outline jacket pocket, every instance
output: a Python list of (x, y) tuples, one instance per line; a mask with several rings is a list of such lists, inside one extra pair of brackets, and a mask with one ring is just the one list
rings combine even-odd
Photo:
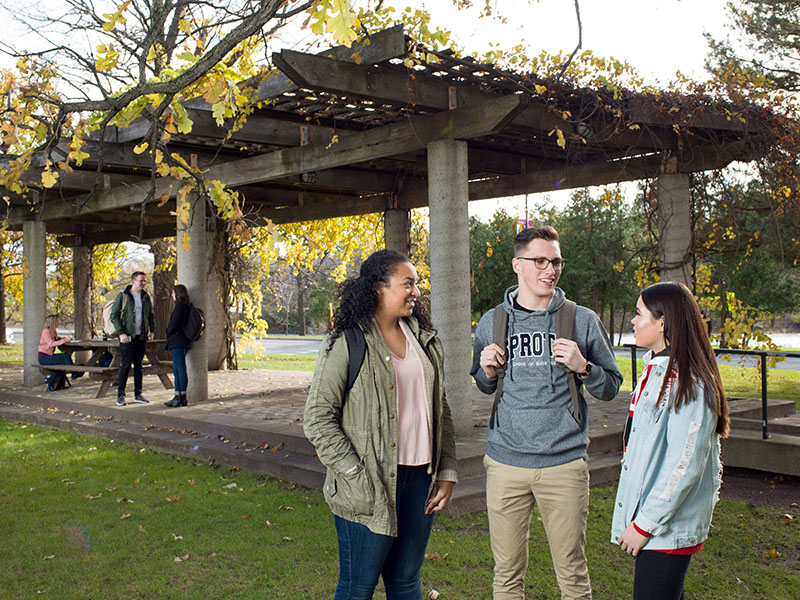
[(332, 502), (344, 508), (352, 510), (355, 514), (370, 515), (374, 513), (374, 488), (362, 464), (355, 473), (338, 475), (334, 477), (328, 489), (328, 493)]

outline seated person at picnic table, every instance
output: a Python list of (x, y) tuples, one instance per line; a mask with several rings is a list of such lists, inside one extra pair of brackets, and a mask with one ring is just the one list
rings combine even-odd
[[(39, 364), (44, 366), (51, 365), (72, 365), (73, 361), (70, 353), (61, 353), (55, 354), (55, 348), (71, 341), (69, 337), (62, 337), (58, 335), (57, 330), (59, 323), (58, 315), (52, 314), (46, 317), (44, 328), (41, 333), (38, 349), (38, 358)], [(58, 371), (53, 371), (51, 375), (45, 380), (48, 390), (53, 391), (59, 378), (65, 376), (65, 373)], [(72, 373), (72, 378), (76, 379), (85, 373), (80, 372)]]

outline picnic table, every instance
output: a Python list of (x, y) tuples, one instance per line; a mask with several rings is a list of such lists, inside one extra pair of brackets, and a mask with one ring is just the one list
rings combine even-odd
[[(52, 371), (60, 371), (65, 373), (86, 372), (93, 381), (99, 381), (100, 385), (95, 398), (106, 396), (110, 387), (117, 382), (121, 360), (120, 344), (118, 339), (87, 339), (85, 340), (73, 340), (60, 346), (63, 352), (90, 352), (90, 358), (83, 364), (65, 365), (40, 365), (41, 370)], [(145, 357), (147, 361), (143, 366), (143, 375), (154, 374), (158, 376), (165, 389), (172, 389), (172, 383), (168, 375), (172, 368), (171, 362), (161, 362), (157, 356), (158, 350), (163, 349), (166, 342), (163, 338), (146, 341)], [(106, 353), (111, 353), (111, 363), (104, 367), (101, 362)]]

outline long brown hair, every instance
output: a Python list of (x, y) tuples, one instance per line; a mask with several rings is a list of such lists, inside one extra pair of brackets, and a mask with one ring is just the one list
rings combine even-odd
[(44, 327), (45, 329), (49, 329), (53, 338), (57, 340), (57, 325), (59, 322), (59, 314), (50, 314), (46, 316)]
[[(685, 404), (696, 400), (693, 380), (701, 381), (706, 392), (705, 401), (711, 411), (718, 416), (716, 431), (722, 438), (726, 437), (730, 428), (727, 401), (716, 360), (699, 306), (690, 290), (681, 282), (660, 282), (643, 289), (640, 296), (655, 320), (664, 317), (664, 338), (669, 351), (668, 374), (676, 369), (678, 373), (678, 384), (677, 391), (670, 409), (676, 411)], [(670, 377), (666, 377), (662, 385), (661, 394), (663, 392)]]

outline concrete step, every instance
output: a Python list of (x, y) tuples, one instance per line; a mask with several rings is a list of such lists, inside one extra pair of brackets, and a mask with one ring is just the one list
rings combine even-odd
[[(762, 403), (760, 398), (728, 398), (730, 416), (738, 418), (753, 419), (761, 420), (762, 415)], [(782, 417), (786, 417), (794, 414), (796, 410), (795, 402), (792, 400), (776, 400), (768, 399), (768, 419), (770, 420)]]
[[(768, 423), (768, 434), (784, 434), (800, 436), (800, 422), (784, 422), (780, 419), (770, 419)], [(731, 428), (735, 430), (762, 431), (762, 424), (761, 419), (752, 419), (733, 417), (731, 420)]]
[(130, 423), (150, 427), (197, 431), (214, 438), (230, 440), (237, 443), (247, 443), (250, 447), (268, 444), (270, 448), (279, 447), (290, 452), (298, 452), (313, 456), (315, 452), (313, 447), (304, 436), (301, 423), (294, 423), (290, 429), (283, 423), (272, 423), (268, 421), (260, 421), (251, 425), (242, 425), (242, 419), (236, 416), (227, 416), (222, 409), (212, 415), (214, 420), (199, 418), (189, 409), (168, 409), (159, 402), (153, 402), (147, 405), (132, 405), (118, 408), (111, 400), (107, 405), (87, 404), (79, 400), (53, 399), (48, 395), (36, 396), (4, 392), (3, 397), (8, 401), (16, 402), (21, 405), (50, 410), (57, 409), (65, 413), (73, 412), (96, 417), (118, 419)]
[(722, 441), (722, 461), (725, 466), (745, 468), (789, 475), (800, 476), (800, 436), (783, 433), (770, 433), (769, 440), (763, 440), (760, 431), (750, 431), (742, 429), (734, 429), (728, 438)]

